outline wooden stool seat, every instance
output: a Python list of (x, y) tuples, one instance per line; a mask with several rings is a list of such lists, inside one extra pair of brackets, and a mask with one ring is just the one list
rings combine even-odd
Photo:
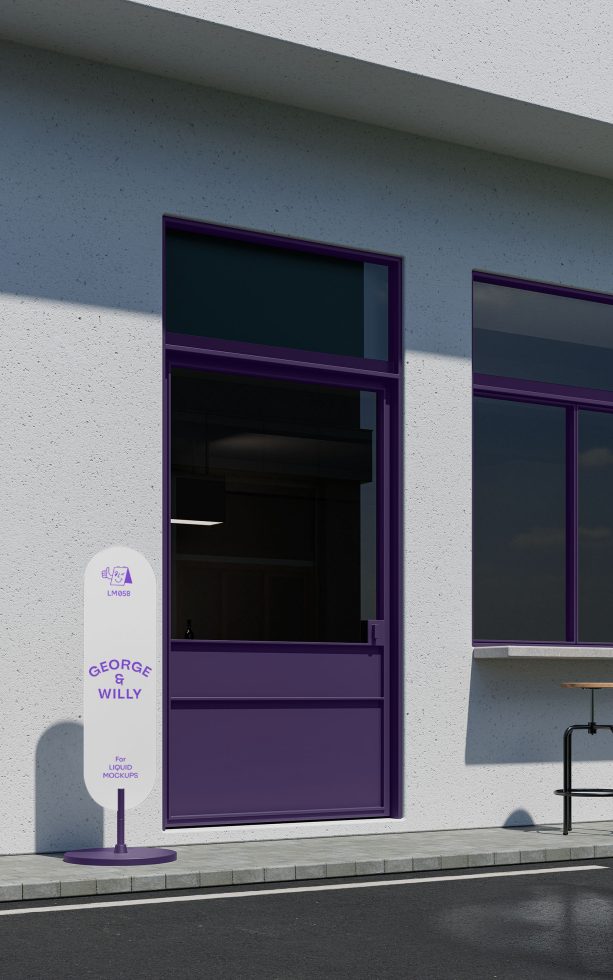
[(613, 688), (613, 682), (563, 682), (560, 687), (569, 688), (596, 689)]

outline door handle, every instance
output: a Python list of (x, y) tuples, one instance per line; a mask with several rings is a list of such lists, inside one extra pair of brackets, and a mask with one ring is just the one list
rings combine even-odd
[(385, 622), (382, 620), (368, 620), (368, 625), (367, 629), (368, 641), (369, 645), (383, 645), (385, 633)]

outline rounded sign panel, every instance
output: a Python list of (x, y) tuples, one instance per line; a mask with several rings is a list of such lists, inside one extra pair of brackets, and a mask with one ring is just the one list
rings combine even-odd
[(114, 809), (117, 805), (117, 789), (125, 789), (125, 807), (134, 807), (145, 799), (153, 787), (156, 769), (156, 584), (153, 570), (142, 554), (129, 548), (113, 547), (99, 552), (87, 565), (84, 580), (84, 775), (88, 793), (102, 806)]

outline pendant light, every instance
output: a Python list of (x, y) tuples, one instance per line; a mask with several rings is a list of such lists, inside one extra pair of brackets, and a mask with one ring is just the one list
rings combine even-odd
[(225, 521), (225, 479), (209, 477), (209, 435), (207, 418), (205, 422), (205, 440), (204, 453), (205, 471), (203, 475), (191, 474), (177, 474), (172, 481), (171, 523), (179, 525), (206, 526), (213, 526), (221, 524)]
[(171, 523), (180, 525), (209, 526), (219, 525), (225, 521), (225, 481), (203, 477), (178, 475), (173, 479), (174, 489), (171, 511)]

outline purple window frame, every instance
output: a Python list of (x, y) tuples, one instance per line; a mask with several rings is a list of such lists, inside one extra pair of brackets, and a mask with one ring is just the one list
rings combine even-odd
[[(383, 580), (385, 594), (377, 598), (389, 625), (389, 658), (388, 681), (390, 686), (387, 737), (389, 772), (389, 816), (398, 817), (402, 814), (403, 757), (402, 744), (403, 694), (400, 611), (402, 580), (402, 451), (401, 398), (402, 293), (403, 265), (401, 256), (378, 253), (168, 215), (162, 217), (163, 400), (162, 454), (163, 574), (162, 602), (163, 658), (163, 828), (176, 827), (170, 819), (169, 781), (169, 664), (172, 646), (181, 644), (181, 640), (172, 640), (170, 609), (171, 569), (170, 514), (170, 372), (172, 368), (184, 368), (328, 385), (370, 389), (381, 396), (377, 419), (386, 442), (379, 466), (389, 488), (387, 507), (383, 511), (386, 527), (377, 542), (380, 561), (386, 540), (389, 548)], [(165, 244), (167, 230), (178, 230), (338, 258), (386, 265), (388, 270), (388, 361), (314, 352), (176, 333), (166, 330), (166, 277)], [(378, 504), (379, 527), (383, 524), (381, 508)], [(219, 642), (204, 640), (199, 645), (206, 646)]]
[[(511, 645), (524, 646), (540, 646), (613, 647), (613, 637), (609, 643), (580, 642), (579, 635), (578, 506), (578, 415), (581, 410), (586, 410), (613, 413), (613, 391), (593, 389), (526, 380), (511, 377), (482, 374), (473, 372), (473, 396), (561, 407), (565, 409), (566, 440), (566, 513), (565, 517), (566, 547), (565, 639), (553, 641), (518, 641), (507, 638), (473, 639), (473, 646)], [(613, 305), (613, 295), (592, 291), (521, 279), (487, 272), (473, 271), (473, 283), (478, 282)]]

